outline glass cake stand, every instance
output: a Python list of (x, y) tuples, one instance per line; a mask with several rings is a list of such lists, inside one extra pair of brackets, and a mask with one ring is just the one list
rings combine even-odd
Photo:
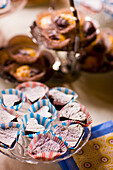
[(27, 4), (27, 0), (4, 0), (3, 2), (5, 3), (3, 4), (4, 3), (0, 4), (0, 18), (1, 18), (10, 14), (16, 11), (21, 9)]
[(53, 77), (48, 81), (58, 83), (72, 82), (79, 78), (80, 74), (80, 69), (78, 61), (79, 55), (78, 56), (76, 55), (75, 54), (74, 50), (67, 50), (69, 49), (61, 50), (56, 50), (47, 48), (43, 42), (41, 34), (41, 30), (37, 27), (35, 22), (34, 22), (30, 25), (29, 30), (29, 35), (32, 40), (37, 44), (43, 48), (45, 48), (53, 53), (55, 57), (55, 62), (53, 66), (52, 66), (54, 73)]
[(30, 142), (30, 141), (31, 140), (26, 137), (21, 135), (20, 134), (19, 139), (18, 141), (13, 149), (6, 149), (0, 148), (0, 153), (1, 153), (11, 158), (12, 159), (18, 160), (25, 163), (25, 162), (31, 164), (48, 164), (57, 162), (68, 159), (69, 158), (75, 154), (82, 149), (82, 148), (88, 141), (90, 137), (91, 133), (91, 123), (89, 126), (84, 128), (85, 133), (84, 136), (76, 148), (73, 150), (68, 149), (67, 153), (56, 159), (49, 161), (44, 161), (36, 159), (34, 159), (28, 155), (27, 150), (28, 146)]

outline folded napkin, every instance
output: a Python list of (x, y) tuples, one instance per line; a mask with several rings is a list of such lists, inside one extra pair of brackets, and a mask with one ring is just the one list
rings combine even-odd
[(93, 127), (92, 127), (90, 140), (88, 142), (79, 152), (72, 157), (64, 161), (59, 162), (59, 163), (63, 170), (101, 170), (113, 170), (113, 122), (111, 121), (109, 121)]

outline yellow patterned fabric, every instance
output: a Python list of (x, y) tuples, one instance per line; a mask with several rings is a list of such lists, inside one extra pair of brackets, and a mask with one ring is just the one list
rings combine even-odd
[(75, 161), (79, 169), (80, 170), (113, 170), (113, 133), (111, 133), (104, 136), (100, 137), (99, 137), (89, 141), (78, 153), (73, 156), (73, 158)]

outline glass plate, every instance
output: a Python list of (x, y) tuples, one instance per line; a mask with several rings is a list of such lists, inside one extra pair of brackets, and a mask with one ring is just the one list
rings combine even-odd
[[(13, 159), (20, 160), (18, 161), (25, 162), (31, 164), (48, 164), (52, 163), (57, 162), (68, 159), (69, 158), (75, 154), (79, 151), (80, 151), (83, 146), (87, 143), (90, 137), (91, 133), (91, 123), (87, 128), (85, 127), (84, 129), (85, 133), (83, 138), (82, 140), (76, 148), (77, 149), (71, 150), (68, 149), (68, 151), (69, 151), (67, 155), (65, 157), (65, 153), (63, 157), (63, 154), (62, 157), (58, 157), (57, 159), (49, 161), (44, 161), (31, 158), (28, 154), (27, 151), (28, 146), (30, 142), (30, 139), (27, 138), (21, 135), (19, 138), (19, 139), (14, 149), (10, 149), (6, 150), (7, 149), (0, 148), (0, 152), (5, 155)], [(70, 152), (71, 151), (73, 152)]]

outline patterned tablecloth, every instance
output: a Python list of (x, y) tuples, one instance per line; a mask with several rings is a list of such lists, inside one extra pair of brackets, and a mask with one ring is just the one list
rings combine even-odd
[(90, 141), (76, 154), (75, 155), (64, 162), (61, 162), (60, 164), (63, 170), (67, 169), (68, 170), (106, 170), (113, 170), (113, 123), (112, 121), (108, 121), (106, 122), (101, 124), (93, 127), (92, 130), (92, 134), (90, 138)]

